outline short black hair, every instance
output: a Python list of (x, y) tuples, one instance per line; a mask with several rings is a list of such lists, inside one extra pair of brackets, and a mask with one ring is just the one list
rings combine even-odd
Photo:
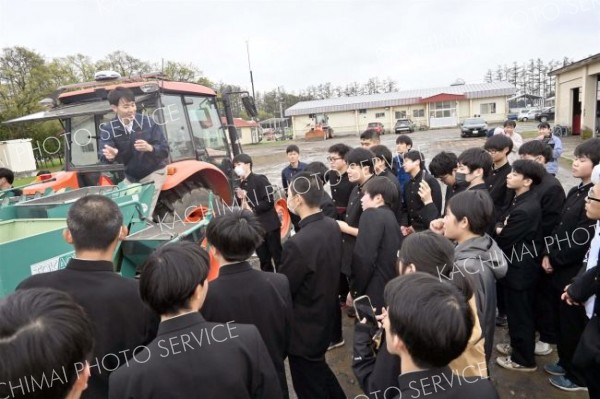
[(396, 138), (396, 144), (404, 144), (412, 146), (411, 147), (412, 149), (413, 144), (412, 137), (411, 139), (408, 135), (402, 134)]
[(407, 160), (415, 161), (419, 160), (420, 162), (420, 169), (422, 170), (426, 170), (425, 159), (424, 155), (420, 152), (415, 150), (416, 151), (410, 151), (405, 154), (404, 155), (404, 160), (409, 159)]
[(365, 148), (360, 147), (352, 149), (345, 157), (345, 160), (348, 165), (355, 164), (361, 167), (369, 167), (370, 174), (374, 172), (374, 163), (373, 159), (375, 156), (371, 150)]
[(7, 168), (0, 168), (0, 178), (6, 178), (7, 182), (11, 185), (13, 184), (14, 180), (14, 175), (13, 171)]
[(121, 99), (122, 98), (128, 101), (135, 101), (135, 95), (131, 89), (119, 86), (109, 92), (107, 98), (110, 105), (118, 106)]
[(494, 204), (487, 190), (468, 190), (463, 192), (458, 193), (451, 198), (448, 203), (448, 208), (458, 221), (467, 218), (469, 225), (469, 229), (472, 233), (483, 236), (489, 227), (494, 221)]
[(360, 135), (360, 139), (363, 140), (374, 140), (378, 141), (380, 140), (379, 136), (375, 130), (371, 129), (367, 129)]
[(493, 159), (489, 153), (482, 148), (469, 148), (461, 153), (458, 157), (458, 162), (463, 165), (469, 168), (470, 171), (472, 172), (480, 168), (483, 170), (483, 178), (487, 177), (491, 173), (493, 165)]
[(553, 158), (553, 151), (551, 146), (545, 143), (540, 140), (531, 140), (524, 143), (520, 146), (518, 151), (519, 155), (530, 155), (535, 157), (538, 156), (543, 156), (545, 163), (550, 162)]
[(311, 208), (319, 208), (323, 197), (324, 189), (322, 181), (316, 176), (302, 171), (293, 178), (289, 185), (292, 195), (300, 195), (304, 200), (307, 206)]
[(158, 315), (176, 314), (184, 310), (190, 310), (190, 300), (198, 285), (205, 285), (209, 270), (209, 254), (196, 243), (185, 241), (181, 241), (163, 245), (152, 253), (143, 265), (140, 280), (140, 291), (141, 299), (149, 305)]
[(458, 161), (458, 157), (452, 152), (442, 151), (433, 157), (429, 165), (429, 171), (434, 177), (439, 178), (446, 175), (450, 175), (457, 167)]
[(474, 326), (474, 315), (466, 299), (458, 289), (452, 285), (441, 282), (431, 275), (417, 272), (398, 277), (390, 281), (386, 286), (384, 292), (385, 301), (388, 306), (388, 314), (391, 332), (402, 340), (415, 365), (423, 369), (429, 369), (445, 367), (453, 360), (460, 356), (466, 348)]
[(299, 147), (297, 145), (293, 144), (289, 145), (288, 145), (286, 149), (286, 154), (291, 152), (295, 152), (299, 154), (300, 152)]
[(340, 157), (345, 158), (346, 154), (348, 154), (352, 149), (353, 148), (343, 143), (339, 143), (333, 145), (328, 148), (328, 153), (335, 153), (339, 155)]
[(516, 127), (516, 122), (513, 120), (506, 120), (503, 125), (504, 127), (511, 126), (514, 128)]
[(253, 163), (252, 159), (248, 154), (242, 153), (235, 156), (234, 157), (232, 161), (233, 164), (240, 163), (250, 164), (251, 168), (252, 168)]
[(590, 138), (581, 143), (575, 148), (574, 153), (575, 157), (585, 157), (589, 158), (592, 162), (594, 166), (600, 163), (600, 138)]
[(539, 128), (537, 129), (540, 129), (545, 128), (550, 129), (550, 124), (546, 122), (543, 122), (539, 123), (537, 127)]
[(488, 151), (490, 150), (501, 151), (508, 147), (508, 151), (507, 155), (512, 152), (513, 146), (513, 142), (511, 138), (503, 134), (497, 134), (487, 138), (483, 148)]
[(329, 170), (325, 164), (321, 162), (317, 161), (308, 163), (303, 171), (311, 175), (316, 176), (320, 179), (323, 184), (326, 182), (325, 178)]
[(368, 193), (370, 197), (374, 197), (379, 194), (383, 199), (386, 206), (392, 207), (398, 201), (399, 193), (397, 187), (391, 182), (389, 178), (382, 176), (375, 176), (366, 182), (363, 188), (363, 193)]
[(71, 207), (68, 212), (67, 219), (67, 226), (73, 240), (73, 244), (76, 250), (104, 250), (108, 248), (119, 235), (123, 222), (123, 216), (117, 204), (111, 199), (105, 196), (93, 194), (85, 196), (77, 200)]
[[(85, 367), (85, 362), (91, 358), (94, 344), (94, 327), (83, 309), (65, 292), (47, 288), (19, 289), (0, 301), (0, 380), (5, 384), (0, 384), (0, 396), (9, 398), (24, 397), (35, 399), (62, 399), (67, 397), (79, 375)], [(34, 385), (34, 378), (39, 389), (25, 389), (24, 379)], [(47, 383), (55, 372), (67, 377)], [(49, 379), (44, 385), (45, 378)], [(27, 392), (22, 396), (18, 394)]]
[(386, 166), (389, 168), (391, 168), (393, 160), (393, 156), (391, 151), (384, 145), (377, 145), (370, 148), (369, 149), (375, 156), (377, 158), (385, 162)]
[(512, 170), (516, 173), (520, 174), (524, 176), (524, 178), (531, 179), (534, 186), (540, 184), (546, 172), (545, 168), (540, 164), (532, 160), (516, 160), (512, 165)]
[(442, 235), (435, 233), (430, 230), (426, 230), (421, 232), (411, 234), (405, 238), (398, 254), (398, 259), (405, 267), (413, 263), (418, 271), (427, 273), (436, 277), (441, 281), (451, 281), (464, 294), (466, 298), (470, 298), (473, 294), (473, 284), (469, 276), (461, 273), (454, 273), (454, 256), (455, 246), (449, 239)]
[(208, 243), (216, 248), (222, 255), (226, 261), (235, 262), (240, 262), (248, 259), (263, 241), (264, 230), (261, 224), (257, 218), (250, 210), (234, 209), (229, 212), (227, 212), (212, 219), (207, 227), (206, 236)]

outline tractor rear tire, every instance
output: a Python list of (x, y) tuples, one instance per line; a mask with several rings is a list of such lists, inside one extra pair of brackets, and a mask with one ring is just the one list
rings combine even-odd
[[(160, 194), (154, 215), (156, 220), (160, 223), (170, 223), (186, 221), (191, 222), (197, 222), (204, 218), (204, 215), (209, 207), (209, 194), (210, 190), (206, 188), (202, 182), (197, 180), (188, 180), (169, 190), (165, 191)], [(213, 203), (213, 207), (215, 214), (219, 214), (218, 207), (222, 203), (220, 197), (214, 193)]]

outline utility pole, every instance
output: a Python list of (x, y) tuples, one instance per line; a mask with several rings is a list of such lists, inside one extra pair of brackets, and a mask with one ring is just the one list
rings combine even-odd
[(249, 46), (249, 42), (248, 40), (246, 41), (247, 53), (248, 62), (250, 77), (251, 81), (252, 93), (253, 98), (256, 98), (255, 93), (253, 77), (250, 60)]

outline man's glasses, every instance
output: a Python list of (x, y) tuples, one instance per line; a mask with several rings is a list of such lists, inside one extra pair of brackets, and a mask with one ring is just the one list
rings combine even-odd
[(343, 159), (344, 158), (339, 157), (335, 157), (329, 156), (327, 157), (327, 161), (331, 162), (335, 162), (335, 161)]
[(593, 186), (588, 192), (586, 199), (586, 200), (591, 201), (600, 202), (600, 199), (593, 197), (594, 193), (593, 190)]

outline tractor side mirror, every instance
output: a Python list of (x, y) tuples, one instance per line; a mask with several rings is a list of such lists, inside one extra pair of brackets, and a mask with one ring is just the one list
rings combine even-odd
[(257, 117), (258, 115), (254, 99), (252, 96), (246, 95), (248, 96), (242, 96), (241, 98), (243, 106), (247, 113), (250, 117)]

